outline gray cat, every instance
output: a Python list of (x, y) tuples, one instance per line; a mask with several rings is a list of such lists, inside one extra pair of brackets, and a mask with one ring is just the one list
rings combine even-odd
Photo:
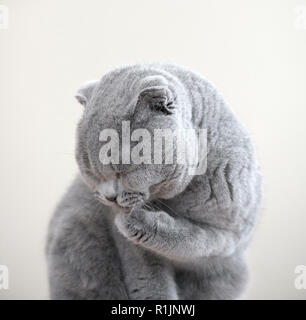
[[(87, 83), (80, 88), (76, 97), (85, 108), (77, 130), (76, 158), (81, 171), (59, 204), (49, 226), (47, 253), (51, 298), (56, 299), (235, 299), (241, 296), (247, 280), (247, 271), (244, 254), (252, 236), (261, 204), (261, 178), (250, 138), (245, 128), (237, 119), (213, 85), (201, 76), (185, 68), (168, 64), (144, 64), (119, 68), (103, 76), (101, 80)], [(131, 132), (139, 128), (144, 128), (153, 134), (154, 129), (207, 128), (207, 170), (202, 174), (192, 175), (188, 174), (188, 164), (109, 163), (102, 163), (99, 155), (103, 144), (99, 138), (102, 130), (110, 128), (116, 130), (121, 138), (123, 121), (130, 121)], [(124, 152), (119, 151), (121, 159)]]

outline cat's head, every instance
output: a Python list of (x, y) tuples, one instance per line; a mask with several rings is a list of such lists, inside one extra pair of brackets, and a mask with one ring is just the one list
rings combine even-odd
[[(104, 76), (101, 80), (85, 83), (78, 91), (76, 97), (80, 103), (84, 105), (84, 112), (78, 126), (76, 156), (82, 177), (100, 201), (107, 205), (123, 207), (133, 207), (155, 198), (171, 198), (183, 191), (192, 179), (188, 172), (188, 163), (177, 163), (177, 146), (175, 138), (169, 143), (171, 136), (170, 132), (174, 132), (178, 129), (191, 128), (191, 110), (187, 96), (182, 85), (169, 74), (161, 70), (126, 68), (114, 71)], [(193, 143), (188, 143), (185, 155), (192, 154)], [(171, 161), (171, 151), (174, 155)], [(156, 130), (157, 129), (166, 129), (166, 131)], [(159, 139), (164, 135), (165, 139)]]

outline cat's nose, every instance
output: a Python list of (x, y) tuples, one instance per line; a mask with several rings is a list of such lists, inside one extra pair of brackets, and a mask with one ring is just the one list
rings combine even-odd
[(107, 196), (105, 197), (106, 199), (107, 200), (111, 202), (115, 202), (117, 197), (118, 196)]
[(111, 179), (102, 182), (97, 186), (96, 191), (109, 202), (115, 202), (116, 200), (117, 195), (116, 188), (116, 181)]

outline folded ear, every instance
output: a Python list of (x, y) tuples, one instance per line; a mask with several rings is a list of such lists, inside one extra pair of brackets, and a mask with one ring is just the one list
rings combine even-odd
[(150, 106), (154, 110), (163, 112), (168, 115), (173, 113), (175, 108), (174, 102), (175, 98), (172, 93), (168, 86), (153, 86), (143, 89), (140, 93), (138, 99), (138, 101), (144, 102)]
[(83, 84), (78, 90), (75, 96), (75, 97), (82, 105), (86, 106), (92, 94), (93, 90), (96, 86), (99, 81), (100, 80), (92, 80)]

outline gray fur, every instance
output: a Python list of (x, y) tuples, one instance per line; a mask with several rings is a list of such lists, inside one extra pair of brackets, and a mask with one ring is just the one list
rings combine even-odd
[[(58, 206), (50, 223), (47, 250), (51, 298), (56, 299), (234, 299), (240, 297), (247, 281), (247, 270), (244, 259), (244, 252), (251, 239), (261, 203), (261, 179), (249, 135), (244, 127), (237, 119), (213, 85), (204, 78), (185, 68), (166, 64), (147, 64), (130, 66), (117, 69), (107, 74), (99, 81), (87, 83), (78, 91), (76, 98), (85, 106), (83, 116), (78, 126), (76, 156), (81, 175), (76, 178)], [(101, 144), (98, 139), (100, 131), (105, 128), (113, 128), (120, 131), (122, 120), (131, 120), (131, 130), (144, 127), (151, 131), (155, 128), (208, 128), (208, 143), (207, 170), (204, 175), (188, 176), (186, 165), (102, 165), (98, 157)], [(161, 111), (158, 106), (164, 106), (163, 101), (174, 100), (174, 108)], [(117, 205), (110, 206), (107, 198), (117, 196)]]

